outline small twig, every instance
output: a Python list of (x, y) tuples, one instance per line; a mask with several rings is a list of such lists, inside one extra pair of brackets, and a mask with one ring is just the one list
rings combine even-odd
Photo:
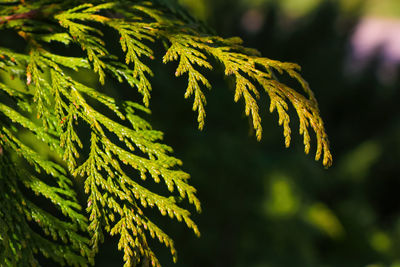
[(3, 24), (7, 22), (12, 20), (25, 19), (29, 19), (37, 17), (39, 15), (40, 11), (38, 9), (36, 10), (32, 10), (28, 12), (17, 14), (9, 15), (11, 16), (0, 17), (0, 24)]

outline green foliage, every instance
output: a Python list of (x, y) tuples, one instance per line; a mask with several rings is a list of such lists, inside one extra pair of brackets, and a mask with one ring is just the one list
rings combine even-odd
[[(92, 262), (105, 233), (119, 236), (118, 249), (123, 250), (125, 266), (141, 264), (156, 266), (160, 265), (148, 243), (148, 237), (156, 238), (170, 249), (174, 262), (177, 258), (173, 240), (150, 220), (145, 213), (147, 207), (158, 209), (160, 213), (184, 222), (197, 235), (201, 235), (188, 210), (178, 206), (176, 198), (187, 198), (197, 212), (201, 211), (195, 188), (188, 184), (189, 175), (180, 169), (182, 162), (171, 155), (172, 149), (161, 142), (163, 133), (152, 129), (151, 124), (143, 119), (143, 113), (148, 113), (152, 87), (149, 79), (154, 74), (147, 62), (155, 58), (153, 49), (161, 42), (166, 47), (163, 63), (178, 61), (175, 76), (187, 75), (189, 79), (184, 98), (194, 97), (193, 110), (197, 111), (199, 128), (204, 128), (206, 99), (202, 89), (212, 87), (203, 71), (214, 69), (213, 62), (222, 67), (225, 75), (234, 81), (234, 101), (244, 100), (245, 115), (250, 116), (257, 140), (261, 140), (262, 128), (258, 102), (262, 90), (270, 97), (270, 112), (277, 110), (280, 124), (284, 129), (285, 145), (289, 147), (291, 130), (289, 124), (288, 103), (292, 104), (299, 118), (300, 134), (304, 136), (305, 153), (310, 151), (309, 127), (315, 132), (317, 141), (316, 161), (322, 157), (324, 166), (329, 166), (332, 160), (327, 138), (314, 95), (300, 75), (298, 66), (291, 63), (284, 63), (261, 57), (257, 51), (244, 47), (239, 38), (223, 38), (209, 34), (183, 11), (171, 1), (122, 1), (116, 2), (94, 1), (90, 4), (83, 4), (79, 1), (0, 1), (0, 29), (14, 32), (24, 39), (24, 52), (0, 46), (0, 69), (4, 75), (24, 81), (24, 88), (16, 88), (6, 81), (0, 80), (2, 99), (0, 106), (0, 183), (0, 230), (0, 259), (4, 265), (38, 265), (35, 255), (39, 252), (61, 264), (84, 265)], [(143, 105), (129, 101), (117, 103), (115, 99), (101, 92), (106, 81), (113, 78), (136, 89), (143, 97)], [(28, 133), (52, 150), (52, 157), (47, 158), (26, 144), (20, 133)], [(71, 176), (84, 180), (84, 188), (87, 198), (86, 215), (83, 211), (74, 188), (74, 180)], [(84, 84), (75, 73), (83, 70), (92, 71), (98, 75), (100, 86), (96, 88)], [(111, 41), (104, 36), (111, 30), (118, 35), (123, 57), (111, 53), (106, 43)], [(170, 196), (150, 191), (142, 181), (150, 178), (156, 183), (164, 182)], [(299, 82), (305, 95), (279, 81), (277, 76), (285, 73)], [(84, 52), (79, 56), (63, 55), (54, 48), (55, 43)], [(47, 198), (54, 205), (52, 213), (41, 207), (39, 197), (32, 197), (31, 193)], [(85, 138), (83, 129), (88, 129), (90, 138)]]

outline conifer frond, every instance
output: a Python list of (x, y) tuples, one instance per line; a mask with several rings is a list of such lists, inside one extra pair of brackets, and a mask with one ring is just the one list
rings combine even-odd
[(139, 59), (143, 56), (153, 59), (153, 52), (147, 45), (142, 42), (145, 40), (154, 42), (155, 34), (156, 33), (155, 29), (158, 25), (152, 25), (148, 23), (134, 22), (129, 23), (122, 20), (111, 20), (107, 24), (119, 32), (120, 36), (120, 42), (122, 50), (126, 53), (125, 61), (126, 65), (132, 62), (134, 64), (133, 71), (133, 78), (138, 80), (137, 86), (139, 91), (143, 96), (143, 101), (146, 106), (149, 106), (150, 93), (151, 89), (151, 85), (146, 75), (153, 76), (152, 70)]
[[(237, 39), (223, 39), (219, 37), (194, 35), (183, 33), (172, 33), (164, 30), (163, 35), (170, 41), (171, 45), (164, 57), (164, 62), (180, 59), (176, 74), (177, 76), (185, 72), (189, 72), (189, 85), (185, 96), (192, 91), (188, 89), (196, 88), (204, 98), (197, 82), (193, 83), (193, 76), (209, 88), (210, 85), (205, 77), (193, 68), (192, 64), (211, 69), (205, 54), (216, 59), (223, 65), (226, 76), (233, 76), (235, 80), (235, 102), (242, 98), (244, 99), (246, 116), (251, 116), (257, 139), (260, 140), (262, 135), (261, 119), (257, 99), (261, 96), (257, 87), (261, 86), (271, 99), (270, 113), (277, 109), (279, 116), (279, 124), (284, 126), (285, 145), (289, 147), (291, 131), (289, 125), (290, 119), (286, 110), (288, 109), (287, 100), (292, 104), (298, 115), (300, 122), (300, 133), (304, 138), (305, 151), (308, 155), (310, 148), (310, 136), (308, 130), (309, 126), (313, 129), (317, 138), (317, 151), (315, 157), (318, 161), (323, 154), (323, 163), (326, 167), (331, 165), (332, 157), (330, 153), (328, 141), (315, 97), (307, 84), (297, 71), (299, 67), (295, 64), (289, 63), (283, 63), (258, 56), (256, 52), (241, 46), (241, 41)], [(272, 70), (277, 70), (281, 74), (285, 72), (298, 81), (307, 95), (308, 99), (293, 89), (279, 82)], [(202, 105), (199, 109), (199, 128), (203, 127), (204, 109)], [(200, 107), (195, 96), (194, 109)]]
[[(40, 251), (46, 256), (61, 264), (84, 266), (88, 258), (92, 258), (92, 253), (88, 246), (88, 239), (79, 232), (87, 228), (86, 218), (79, 212), (81, 208), (77, 201), (75, 193), (72, 189), (70, 180), (63, 175), (62, 167), (50, 162), (41, 159), (39, 155), (24, 145), (3, 126), (0, 135), (0, 143), (3, 149), (0, 161), (0, 188), (1, 194), (0, 201), (2, 209), (0, 213), (2, 228), (6, 227), (1, 234), (1, 250), (0, 261), (2, 265), (12, 266), (23, 265), (37, 265), (34, 254)], [(20, 182), (34, 193), (46, 197), (58, 207), (64, 216), (67, 216), (68, 220), (61, 220), (40, 208), (30, 200), (22, 192), (17, 182)], [(43, 171), (52, 176), (56, 181), (56, 186), (50, 186), (26, 170), (17, 168), (8, 158), (8, 151), (15, 151), (29, 162), (34, 164), (38, 175)], [(42, 229), (44, 235), (56, 240), (60, 239), (63, 243), (62, 246), (37, 233), (32, 229), (30, 220)]]
[[(258, 51), (242, 46), (241, 38), (230, 38), (226, 39), (199, 32), (190, 26), (185, 27), (182, 21), (176, 18), (168, 20), (168, 18), (148, 7), (138, 5), (134, 7), (152, 18), (159, 24), (159, 34), (171, 44), (163, 58), (163, 63), (179, 60), (175, 75), (179, 76), (188, 73), (188, 86), (185, 93), (185, 99), (194, 94), (193, 110), (198, 112), (199, 129), (203, 129), (205, 120), (205, 108), (206, 100), (201, 88), (201, 84), (208, 88), (212, 88), (206, 77), (193, 66), (201, 67), (207, 69), (213, 69), (209, 62), (212, 57), (224, 66), (224, 75), (233, 77), (235, 81), (234, 101), (244, 100), (246, 116), (251, 116), (257, 139), (261, 141), (262, 133), (262, 128), (258, 102), (260, 95), (258, 87), (262, 88), (270, 98), (270, 113), (276, 108), (279, 116), (279, 124), (283, 125), (286, 148), (290, 145), (291, 133), (289, 124), (290, 118), (287, 112), (289, 102), (294, 106), (300, 121), (299, 133), (304, 136), (305, 153), (309, 154), (311, 137), (308, 131), (309, 126), (315, 132), (317, 140), (317, 148), (315, 159), (319, 160), (322, 156), (323, 166), (331, 166), (332, 158), (330, 153), (328, 140), (319, 111), (316, 99), (308, 85), (298, 72), (299, 68), (297, 64), (276, 61), (261, 57)], [(279, 82), (274, 72), (275, 71), (281, 74), (286, 73), (291, 77), (297, 80), (307, 96), (306, 97), (286, 85)]]
[(197, 120), (199, 124), (199, 129), (203, 129), (206, 115), (205, 111), (206, 99), (199, 85), (202, 84), (208, 88), (211, 88), (211, 85), (207, 79), (197, 70), (192, 65), (209, 69), (213, 69), (211, 65), (207, 60), (206, 56), (201, 51), (197, 50), (195, 45), (193, 45), (193, 41), (189, 38), (185, 38), (185, 35), (166, 35), (171, 44), (163, 58), (163, 62), (165, 63), (179, 59), (179, 64), (174, 75), (180, 76), (188, 72), (188, 86), (185, 93), (185, 98), (188, 98), (194, 94), (194, 99), (193, 110), (198, 112), (198, 116)]
[[(197, 120), (200, 129), (204, 128), (206, 99), (203, 89), (212, 87), (203, 71), (214, 70), (213, 62), (217, 62), (224, 68), (224, 75), (235, 80), (234, 101), (244, 100), (245, 115), (251, 117), (257, 140), (261, 140), (262, 128), (258, 100), (263, 90), (270, 98), (270, 112), (277, 111), (279, 124), (283, 126), (286, 147), (290, 145), (289, 104), (293, 106), (299, 118), (299, 131), (304, 138), (305, 152), (309, 153), (311, 140), (309, 129), (315, 131), (317, 142), (316, 161), (323, 157), (323, 164), (328, 167), (332, 161), (327, 137), (314, 95), (299, 73), (299, 68), (296, 64), (280, 62), (261, 57), (257, 51), (243, 46), (240, 38), (223, 38), (209, 34), (176, 5), (163, 0), (149, 2), (145, 1), (93, 1), (89, 4), (78, 1), (25, 0), (23, 5), (18, 1), (0, 1), (0, 30), (14, 31), (26, 43), (25, 54), (9, 47), (0, 47), (0, 218), (0, 265), (38, 265), (35, 254), (40, 253), (61, 264), (82, 265), (93, 263), (94, 255), (104, 238), (104, 233), (119, 237), (118, 249), (123, 250), (125, 266), (144, 265), (161, 266), (148, 243), (149, 236), (157, 239), (170, 249), (174, 262), (177, 258), (173, 240), (147, 217), (145, 209), (154, 208), (162, 214), (184, 222), (196, 235), (200, 233), (189, 212), (175, 201), (175, 197), (186, 198), (199, 213), (201, 209), (195, 188), (188, 183), (190, 175), (180, 169), (182, 162), (171, 155), (173, 149), (162, 142), (163, 133), (154, 129), (143, 117), (144, 113), (150, 114), (152, 64), (148, 61), (155, 58), (158, 42), (164, 44), (166, 51), (162, 59), (164, 63), (178, 61), (175, 76), (187, 75), (188, 83), (184, 98), (194, 97), (193, 110), (198, 112)], [(119, 102), (102, 91), (106, 79), (115, 79), (136, 89), (142, 96), (144, 105), (128, 100)], [(81, 179), (87, 196), (86, 211), (88, 216), (82, 211), (74, 189), (74, 176)], [(85, 84), (76, 73), (83, 69), (98, 75), (101, 86), (95, 87)], [(300, 83), (302, 93), (278, 81), (277, 74), (288, 75)], [(45, 198), (57, 212), (44, 211), (26, 191)], [(143, 185), (144, 181), (154, 183), (162, 183), (169, 193), (160, 194)], [(26, 134), (45, 147), (47, 152), (39, 153), (22, 137)], [(6, 76), (23, 81), (22, 89), (2, 79)], [(113, 40), (123, 52), (122, 56), (110, 53)], [(82, 50), (74, 56), (66, 54), (63, 47)], [(119, 43), (106, 35), (110, 33), (119, 35)]]
[(67, 28), (68, 32), (77, 43), (87, 52), (87, 56), (89, 60), (93, 65), (93, 70), (99, 74), (99, 80), (103, 85), (105, 77), (104, 69), (105, 65), (102, 58), (109, 54), (104, 46), (104, 42), (100, 37), (103, 35), (101, 31), (96, 28), (80, 23), (74, 21), (85, 21), (103, 23), (109, 19), (106, 17), (95, 14), (97, 12), (103, 9), (109, 8), (114, 4), (103, 4), (95, 6), (91, 4), (84, 4), (60, 13), (55, 16), (56, 19), (62, 27)]

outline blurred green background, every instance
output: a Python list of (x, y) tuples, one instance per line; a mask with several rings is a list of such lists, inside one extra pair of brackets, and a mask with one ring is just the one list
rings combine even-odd
[[(400, 0), (179, 0), (189, 11), (224, 37), (241, 36), (247, 46), (257, 48), (265, 56), (277, 60), (295, 62), (302, 66), (302, 74), (310, 84), (319, 102), (321, 112), (330, 139), (334, 162), (331, 168), (325, 170), (320, 162), (315, 162), (312, 155), (304, 155), (302, 139), (297, 133), (298, 124), (292, 111), (292, 145), (285, 150), (281, 127), (277, 124), (277, 114), (268, 113), (268, 97), (261, 98), (264, 134), (261, 142), (257, 142), (248, 120), (244, 115), (242, 103), (234, 103), (232, 90), (219, 73), (207, 73), (213, 88), (205, 93), (208, 100), (206, 125), (203, 131), (197, 131), (196, 114), (191, 111), (192, 101), (183, 98), (187, 78), (174, 79), (175, 65), (154, 64), (153, 92), (151, 102), (152, 115), (147, 118), (155, 128), (165, 132), (165, 142), (173, 147), (177, 157), (184, 161), (183, 169), (192, 175), (191, 184), (197, 188), (204, 212), (193, 215), (203, 235), (199, 239), (181, 223), (153, 214), (152, 218), (174, 239), (178, 252), (178, 264), (173, 264), (168, 250), (151, 240), (163, 266), (215, 267), (224, 266), (252, 266), (256, 267), (279, 266), (383, 266), (400, 267), (400, 67)], [(96, 266), (122, 266), (122, 254), (116, 249), (117, 239), (108, 238), (96, 258)], [(140, 96), (131, 90), (119, 90), (113, 85), (106, 88), (107, 94), (140, 101)], [(86, 83), (95, 83), (96, 76), (80, 72)], [(184, 206), (194, 211), (192, 207), (183, 202)]]

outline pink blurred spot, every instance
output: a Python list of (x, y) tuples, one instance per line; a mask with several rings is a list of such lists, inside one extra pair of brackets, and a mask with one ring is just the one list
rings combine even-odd
[(259, 32), (263, 26), (265, 18), (263, 13), (259, 10), (255, 9), (248, 9), (243, 15), (241, 19), (241, 25), (244, 30), (251, 34), (255, 34)]
[(356, 28), (351, 40), (351, 53), (348, 65), (351, 71), (359, 72), (361, 70), (369, 63), (372, 58), (377, 58), (379, 61), (378, 70), (378, 74), (380, 78), (387, 82), (393, 81), (395, 79), (396, 69), (400, 63), (400, 19), (367, 18), (361, 20)]

